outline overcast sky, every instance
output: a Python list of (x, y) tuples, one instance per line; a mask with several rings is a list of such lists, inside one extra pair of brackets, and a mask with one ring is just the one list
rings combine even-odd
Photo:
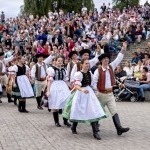
[[(24, 5), (23, 4), (23, 0), (0, 0), (0, 12), (4, 11), (7, 18), (10, 17), (14, 17), (18, 15), (20, 11), (20, 6)], [(111, 0), (94, 0), (96, 8), (100, 8), (100, 5), (104, 2), (107, 4), (109, 4), (107, 3), (113, 1)], [(141, 2), (143, 5), (146, 1), (147, 0), (141, 0)], [(150, 3), (150, 0), (148, 0), (149, 1)]]

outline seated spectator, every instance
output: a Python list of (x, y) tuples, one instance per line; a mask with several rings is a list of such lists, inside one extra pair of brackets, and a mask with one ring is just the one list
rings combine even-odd
[(132, 52), (132, 58), (131, 63), (133, 63), (137, 64), (140, 59), (137, 53), (138, 52), (134, 52), (133, 54)]
[(141, 85), (140, 85), (139, 89), (138, 93), (139, 91), (138, 95), (139, 93), (139, 97), (141, 101), (145, 101), (145, 96), (144, 91), (149, 90), (150, 90), (150, 72), (148, 72), (148, 68), (147, 67), (143, 67), (142, 76), (139, 80), (140, 80)]
[(150, 55), (148, 53), (144, 53), (143, 65), (144, 63), (145, 67), (148, 63), (150, 58)]
[(124, 80), (125, 79), (127, 75), (125, 71), (124, 71), (122, 66), (120, 65), (118, 65), (115, 72), (115, 77), (119, 78), (120, 80)]
[(136, 78), (140, 78), (142, 73), (143, 67), (144, 67), (143, 62), (142, 60), (139, 60), (137, 65), (136, 65), (133, 70), (134, 74), (135, 79)]
[(126, 73), (128, 77), (132, 77), (133, 73), (133, 68), (130, 63), (131, 62), (127, 61), (125, 63), (125, 67), (123, 69)]
[(142, 48), (137, 48), (136, 53), (137, 51), (138, 56), (141, 60), (144, 59), (144, 55), (141, 49)]

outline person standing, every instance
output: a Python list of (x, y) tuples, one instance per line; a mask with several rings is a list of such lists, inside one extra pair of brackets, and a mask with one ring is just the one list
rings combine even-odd
[[(81, 62), (82, 66), (81, 71), (79, 71), (75, 73), (74, 90), (76, 90), (74, 96), (69, 97), (68, 101), (65, 108), (63, 112), (63, 117), (64, 117), (72, 121), (73, 123), (71, 129), (73, 134), (77, 134), (76, 128), (79, 122), (87, 123), (91, 123), (94, 138), (98, 139), (96, 140), (101, 140), (101, 138), (99, 134), (99, 129), (98, 122), (101, 118), (105, 117), (105, 114), (101, 105), (94, 92), (91, 87), (92, 83), (92, 74), (89, 70), (90, 66), (89, 60), (82, 59)], [(71, 106), (67, 104), (71, 103)]]
[[(6, 64), (7, 64), (15, 58), (13, 56), (6, 58), (4, 58), (4, 52), (0, 52), (0, 77), (1, 85), (5, 85), (3, 86), (7, 87), (8, 79), (7, 75), (6, 74)], [(8, 103), (14, 102), (11, 100), (11, 95), (8, 93), (7, 92)]]
[(101, 103), (103, 107), (107, 106), (112, 116), (113, 121), (116, 128), (117, 132), (118, 135), (122, 135), (122, 133), (129, 131), (129, 128), (123, 128), (121, 125), (118, 113), (117, 112), (115, 99), (113, 93), (113, 86), (115, 83), (114, 71), (115, 69), (119, 64), (122, 60), (124, 56), (124, 52), (126, 51), (127, 45), (124, 41), (122, 49), (115, 60), (109, 64), (110, 59), (108, 54), (101, 54), (103, 55), (99, 56), (99, 60), (101, 64), (102, 65), (95, 71), (93, 79), (93, 87), (96, 92), (97, 96)]
[(47, 82), (46, 83), (46, 78), (47, 74), (46, 71), (47, 70), (47, 66), (44, 62), (43, 60), (45, 56), (43, 55), (45, 54), (37, 54), (36, 57), (38, 61), (32, 68), (31, 71), (31, 77), (34, 81), (35, 79), (35, 94), (37, 102), (37, 108), (41, 110), (44, 109), (41, 106), (41, 104), (43, 93), (45, 90)]
[[(59, 111), (60, 109), (64, 109), (64, 105), (65, 107), (67, 97), (70, 95), (70, 91), (65, 81), (66, 81), (66, 73), (65, 68), (61, 67), (63, 66), (63, 61), (64, 61), (62, 56), (57, 56), (55, 66), (49, 67), (47, 70), (47, 75), (48, 73), (47, 80), (47, 90), (46, 94), (48, 97), (48, 107), (53, 113), (53, 115), (56, 127), (61, 127), (61, 126), (59, 122)], [(69, 127), (71, 126), (66, 118), (63, 118), (64, 122), (64, 126), (65, 125)]]
[(78, 52), (76, 51), (71, 51), (69, 54), (69, 58), (71, 59), (67, 66), (66, 74), (68, 78), (69, 83), (70, 82), (70, 78), (73, 67), (73, 66), (79, 62), (78, 59)]
[(28, 113), (28, 111), (26, 109), (26, 98), (29, 98), (34, 96), (34, 93), (30, 82), (27, 76), (26, 75), (27, 72), (29, 68), (25, 65), (25, 59), (24, 57), (20, 57), (19, 59), (18, 57), (18, 64), (16, 65), (14, 65), (13, 70), (15, 70), (16, 74), (15, 84), (14, 82), (13, 86), (14, 86), (13, 92), (14, 90), (14, 95), (18, 98), (19, 102), (18, 106), (18, 110), (19, 112)]

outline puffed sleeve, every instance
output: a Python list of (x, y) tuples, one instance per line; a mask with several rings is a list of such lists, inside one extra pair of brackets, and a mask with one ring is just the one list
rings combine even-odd
[(17, 73), (18, 71), (18, 69), (17, 65), (15, 65), (11, 68)]
[(54, 69), (51, 67), (50, 66), (47, 70), (47, 80), (52, 81), (53, 81), (53, 76), (54, 78), (55, 73)]
[(83, 76), (81, 72), (76, 72), (74, 78), (74, 85), (78, 85), (81, 86), (82, 85), (81, 82), (83, 78)]

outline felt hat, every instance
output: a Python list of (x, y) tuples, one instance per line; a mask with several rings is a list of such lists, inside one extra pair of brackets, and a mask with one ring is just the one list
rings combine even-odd
[(75, 54), (78, 55), (78, 52), (76, 51), (71, 51), (68, 56), (70, 57), (68, 58), (73, 58), (71, 57)]
[(102, 54), (98, 57), (99, 61), (100, 61), (105, 58), (106, 58), (106, 57), (110, 59), (110, 56), (108, 54), (104, 53), (105, 54)]
[(81, 56), (86, 53), (88, 53), (90, 56), (91, 52), (89, 49), (84, 49), (79, 52), (80, 56)]

